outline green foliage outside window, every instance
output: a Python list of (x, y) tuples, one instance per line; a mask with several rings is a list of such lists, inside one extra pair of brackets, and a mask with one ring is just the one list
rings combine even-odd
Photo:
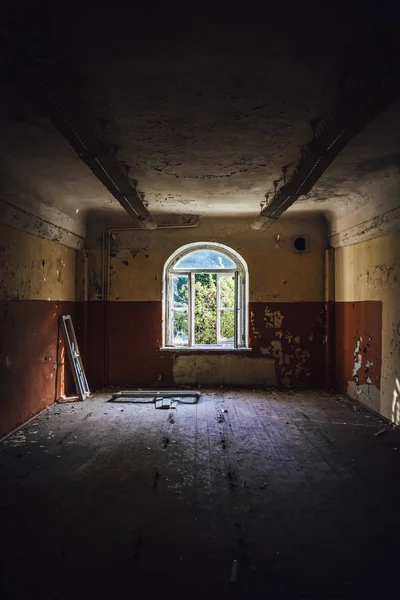
[[(206, 273), (202, 274), (195, 274), (195, 306), (194, 315), (195, 319), (194, 332), (194, 344), (199, 345), (210, 345), (217, 344), (217, 277), (216, 273)], [(173, 322), (173, 339), (182, 343), (188, 342), (188, 311), (184, 310), (174, 311)], [(233, 309), (235, 301), (234, 277), (220, 277), (220, 298), (221, 308)], [(220, 332), (224, 342), (234, 342), (234, 310), (222, 310), (220, 317)], [(177, 278), (174, 296), (176, 307), (187, 308), (188, 304), (188, 286), (186, 276)]]
[[(196, 274), (195, 279), (195, 343), (200, 345), (213, 344), (217, 344), (217, 278), (216, 274)], [(220, 277), (221, 307), (234, 308), (234, 277)], [(228, 341), (233, 341), (234, 337), (234, 311), (222, 311), (221, 316), (221, 335)]]
[(217, 339), (216, 319), (217, 311), (217, 301), (216, 278), (216, 274), (195, 274), (195, 331), (194, 336), (195, 340), (195, 344), (217, 344)]

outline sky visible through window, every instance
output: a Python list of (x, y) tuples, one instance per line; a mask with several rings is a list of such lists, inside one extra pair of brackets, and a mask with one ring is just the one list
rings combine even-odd
[(203, 249), (201, 250), (196, 250), (186, 255), (175, 264), (175, 269), (213, 269), (217, 270), (222, 269), (230, 269), (235, 270), (236, 268), (234, 261), (224, 254), (215, 250), (209, 249)]

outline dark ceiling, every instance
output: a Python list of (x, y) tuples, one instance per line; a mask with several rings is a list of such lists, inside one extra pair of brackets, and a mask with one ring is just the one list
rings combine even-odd
[[(48, 92), (64, 109), (72, 111), (119, 164), (152, 213), (199, 213), (256, 215), (265, 194), (283, 183), (283, 168), (289, 176), (301, 155), (301, 148), (310, 141), (319, 122), (344, 101), (352, 89), (397, 56), (390, 28), (393, 19), (381, 3), (333, 2), (277, 3), (261, 10), (245, 6), (201, 4), (194, 7), (140, 7), (114, 2), (84, 2), (34, 3), (24, 10), (11, 8), (3, 21), (8, 45), (3, 60), (7, 66), (14, 51), (18, 58), (15, 69), (26, 59), (25, 69), (33, 69)], [(1, 192), (22, 183), (30, 193), (68, 213), (79, 207), (84, 211), (121, 208), (78, 158), (50, 121), (45, 109), (30, 88), (16, 85), (9, 77), (3, 84), (1, 115), (3, 164), (1, 171), (3, 186)], [(356, 138), (329, 169), (302, 205), (312, 210), (333, 199), (344, 198), (348, 190), (368, 174), (397, 163), (400, 151), (390, 123), (399, 122), (397, 104), (391, 104), (389, 125), (383, 117), (384, 130), (371, 123), (372, 137)]]

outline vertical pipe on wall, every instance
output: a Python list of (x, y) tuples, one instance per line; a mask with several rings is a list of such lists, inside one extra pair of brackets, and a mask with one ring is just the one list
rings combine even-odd
[(335, 351), (335, 318), (334, 309), (335, 295), (334, 248), (328, 247), (325, 251), (324, 261), (325, 267), (324, 271), (325, 313), (325, 330), (324, 334), (325, 356), (325, 378), (329, 387), (332, 387), (335, 375), (335, 365), (334, 361)]
[[(102, 387), (106, 386), (108, 382), (108, 365), (109, 343), (109, 311), (110, 289), (110, 269), (111, 239), (114, 232), (144, 230), (140, 227), (128, 226), (111, 226), (102, 231), (102, 291), (101, 295), (102, 309), (101, 337), (102, 367)], [(189, 229), (196, 228), (199, 224), (198, 219), (190, 223), (178, 225), (160, 225), (154, 232), (167, 229)]]
[(112, 228), (108, 228), (103, 231), (102, 258), (102, 321), (101, 325), (102, 363), (102, 388), (108, 383), (108, 349), (109, 327), (109, 309), (108, 305), (109, 301), (110, 265), (111, 240), (112, 232)]
[(84, 248), (83, 253), (83, 312), (83, 348), (84, 364), (87, 365), (88, 353), (88, 257), (87, 252)]

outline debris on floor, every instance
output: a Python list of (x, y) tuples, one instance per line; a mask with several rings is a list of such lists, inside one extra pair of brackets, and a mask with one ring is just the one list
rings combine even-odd
[(23, 445), (26, 441), (26, 435), (22, 432), (18, 432), (14, 434), (5, 439), (3, 443), (10, 446), (15, 447)]
[(176, 409), (178, 402), (169, 398), (160, 398), (155, 401), (155, 408), (158, 409)]
[[(77, 589), (89, 590), (89, 597), (123, 598), (134, 582), (137, 597), (163, 599), (166, 582), (177, 599), (189, 591), (191, 600), (220, 600), (252, 598), (354, 598), (392, 598), (395, 582), (386, 574), (395, 573), (398, 559), (398, 513), (400, 486), (395, 474), (400, 466), (400, 431), (365, 410), (354, 412), (350, 404), (340, 404), (316, 391), (303, 393), (294, 400), (282, 392), (273, 397), (263, 391), (234, 390), (207, 392), (196, 406), (179, 406), (162, 414), (150, 404), (139, 405), (108, 403), (112, 394), (108, 391), (80, 404), (68, 404), (52, 409), (0, 444), (1, 529), (3, 546), (0, 574), (0, 598), (21, 600), (40, 592), (40, 600), (54, 600), (54, 580), (63, 581), (62, 600), (71, 597)], [(49, 562), (52, 578), (42, 564), (49, 556), (49, 541), (55, 547)], [(374, 434), (386, 427), (386, 436), (373, 441)], [(338, 576), (338, 565), (345, 565), (343, 576)], [(157, 400), (169, 398), (158, 393)], [(349, 578), (355, 583), (349, 591)]]
[(170, 442), (170, 440), (167, 436), (163, 436), (162, 441), (161, 439), (162, 447), (165, 451), (166, 450)]
[(75, 402), (79, 402), (81, 401), (79, 397), (77, 395), (71, 396), (69, 396), (63, 395), (56, 399), (56, 403), (59, 404)]
[(381, 429), (374, 434), (375, 436), (376, 437), (377, 437), (386, 433), (387, 433), (387, 428), (385, 427)]

